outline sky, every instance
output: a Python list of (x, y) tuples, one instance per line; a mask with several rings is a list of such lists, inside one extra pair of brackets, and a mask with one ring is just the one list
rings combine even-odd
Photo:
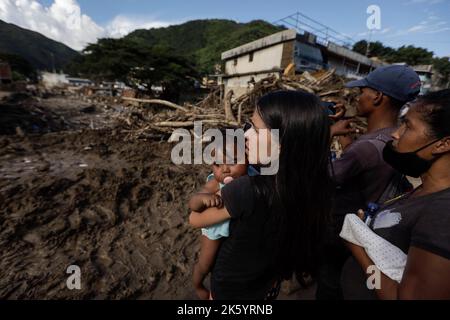
[[(397, 48), (403, 45), (413, 45), (423, 47), (434, 52), (436, 56), (450, 56), (450, 0), (344, 0), (338, 1), (306, 0), (230, 0), (226, 1), (186, 0), (0, 0), (0, 19), (43, 34), (50, 38), (64, 43), (77, 50), (81, 50), (89, 43), (95, 43), (98, 38), (107, 37), (121, 37), (136, 29), (144, 28), (163, 27), (196, 19), (218, 18), (229, 19), (241, 22), (247, 22), (258, 19), (274, 22), (296, 12), (300, 12), (357, 41), (363, 39), (382, 42), (387, 45)], [(379, 29), (370, 31), (366, 23), (371, 14), (366, 11), (371, 4), (380, 8), (380, 22)]]

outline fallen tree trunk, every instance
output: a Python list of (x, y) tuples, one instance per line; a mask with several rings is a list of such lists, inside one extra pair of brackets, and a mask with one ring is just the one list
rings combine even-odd
[[(161, 122), (153, 123), (154, 126), (165, 127), (171, 127), (175, 128), (180, 127), (193, 127), (194, 125), (194, 121), (165, 121)], [(215, 120), (208, 119), (206, 120), (201, 120), (202, 125), (203, 124), (220, 124), (234, 126), (238, 126), (237, 122), (233, 121)]]
[(154, 104), (158, 104), (163, 105), (186, 112), (189, 110), (177, 104), (165, 100), (155, 99), (140, 99), (134, 98), (122, 97), (122, 100), (129, 101), (144, 103)]

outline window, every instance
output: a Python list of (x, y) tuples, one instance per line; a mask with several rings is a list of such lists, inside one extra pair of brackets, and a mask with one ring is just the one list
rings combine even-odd
[(238, 62), (238, 60), (236, 57), (233, 62), (233, 65), (236, 66)]
[(254, 53), (252, 51), (249, 55), (249, 62), (252, 62), (254, 57)]

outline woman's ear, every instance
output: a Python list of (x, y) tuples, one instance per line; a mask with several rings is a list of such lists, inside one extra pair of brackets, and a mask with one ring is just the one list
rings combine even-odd
[(433, 155), (439, 155), (445, 153), (450, 152), (450, 137), (445, 137), (439, 141), (433, 149), (432, 152)]

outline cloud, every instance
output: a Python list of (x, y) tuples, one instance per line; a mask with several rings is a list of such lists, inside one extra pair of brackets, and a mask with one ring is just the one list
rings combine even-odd
[(81, 13), (80, 7), (75, 0), (55, 0), (49, 7), (45, 7), (35, 0), (0, 0), (0, 18), (8, 23), (12, 23), (24, 28), (36, 31), (52, 39), (62, 42), (71, 47), (77, 50), (82, 49), (86, 43), (95, 41), (104, 34), (104, 29), (98, 25), (88, 16)]
[(429, 12), (425, 20), (421, 21), (417, 24), (410, 27), (406, 29), (401, 30), (397, 30), (397, 31), (388, 35), (387, 34), (387, 38), (391, 38), (414, 34), (434, 34), (442, 32), (449, 31), (450, 29), (449, 27), (446, 27), (447, 21), (443, 20), (437, 15), (435, 13)]
[(450, 27), (446, 27), (442, 28), (433, 30), (431, 30), (424, 33), (431, 34), (438, 33), (446, 31), (450, 31)]
[(136, 29), (144, 29), (162, 27), (175, 23), (154, 20), (153, 17), (117, 16), (104, 26), (100, 26), (91, 18), (87, 15), (82, 13), (80, 6), (76, 0), (54, 0), (50, 6), (46, 7), (35, 0), (0, 0), (0, 19), (17, 25), (23, 28), (29, 29), (40, 33), (51, 39), (61, 42), (76, 50), (81, 50), (89, 43), (95, 43), (98, 38), (107, 37), (122, 37)]
[(419, 25), (414, 26), (408, 29), (407, 32), (408, 33), (416, 32), (422, 30), (426, 29), (426, 28), (423, 24), (419, 24)]
[(171, 23), (162, 21), (153, 21), (152, 19), (144, 17), (134, 17), (130, 16), (118, 15), (106, 26), (106, 33), (111, 37), (122, 37), (133, 31), (137, 29), (146, 29), (164, 27), (175, 23)]

